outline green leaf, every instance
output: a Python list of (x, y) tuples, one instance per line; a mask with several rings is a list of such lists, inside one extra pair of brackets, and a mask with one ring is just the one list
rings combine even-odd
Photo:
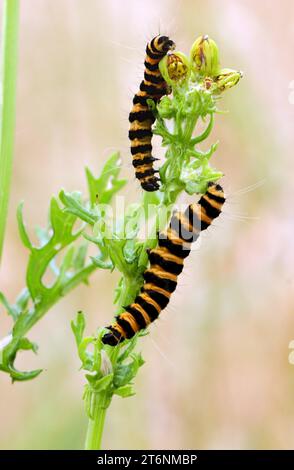
[(137, 336), (135, 336), (129, 341), (120, 354), (118, 358), (118, 362), (122, 363), (124, 361), (128, 358), (134, 349), (137, 343)]
[(142, 221), (144, 221), (144, 215), (147, 219), (147, 211), (145, 212), (145, 208), (138, 204), (130, 204), (126, 209), (123, 220), (120, 224), (121, 227), (118, 227), (117, 233), (120, 238), (130, 239), (128, 240), (134, 239), (137, 235), (141, 227)]
[(86, 258), (88, 247), (88, 243), (85, 242), (80, 245), (76, 251), (75, 256), (73, 262), (73, 266), (75, 270), (77, 270), (82, 269), (85, 265)]
[(83, 338), (83, 336), (85, 329), (86, 323), (85, 321), (85, 317), (82, 311), (78, 311), (76, 318), (76, 323), (73, 319), (71, 322), (71, 327), (74, 334), (77, 346), (78, 348)]
[(98, 380), (93, 383), (92, 384), (93, 389), (97, 392), (101, 392), (106, 390), (112, 385), (113, 379), (113, 374), (108, 374), (110, 375), (105, 376)]
[(201, 192), (201, 184), (199, 182), (195, 182), (189, 181), (185, 186), (185, 190), (189, 195), (193, 195)]
[(199, 135), (195, 138), (191, 140), (191, 142), (193, 146), (201, 142), (207, 138), (210, 134), (213, 128), (214, 122), (214, 116), (212, 112), (210, 113), (208, 113), (210, 118), (209, 123), (207, 127), (202, 134)]
[(18, 207), (17, 210), (17, 218), (19, 233), (24, 246), (30, 250), (33, 248), (27, 233), (23, 219), (23, 212), (22, 214), (23, 208), (23, 202), (21, 202)]
[[(78, 351), (79, 357), (82, 363), (82, 368), (89, 371), (93, 371), (94, 363), (94, 357), (93, 353), (88, 351), (87, 349), (89, 345), (93, 344), (95, 338), (91, 337), (87, 337), (82, 339), (78, 347)], [(96, 359), (98, 360), (98, 356)]]
[(126, 184), (126, 180), (122, 179), (119, 180), (118, 177), (120, 170), (120, 156), (118, 152), (115, 152), (108, 160), (104, 166), (100, 176), (96, 179), (88, 168), (86, 168), (86, 174), (91, 205), (94, 206), (99, 202), (101, 204), (109, 204), (113, 196), (117, 192)]
[(149, 214), (148, 213), (149, 207), (151, 204), (152, 206), (156, 206), (160, 204), (162, 198), (162, 194), (161, 193), (153, 192), (144, 192), (143, 197), (143, 204), (145, 215)]
[(48, 233), (48, 229), (45, 229), (41, 227), (37, 226), (35, 228), (35, 232), (40, 244), (38, 245), (41, 247), (45, 245), (50, 239), (50, 234)]
[(123, 398), (127, 398), (128, 397), (136, 395), (132, 385), (130, 384), (127, 385), (123, 386), (115, 389), (113, 393)]
[(24, 310), (27, 308), (29, 300), (30, 300), (30, 294), (27, 288), (24, 288), (17, 297), (15, 306), (16, 306), (18, 310), (18, 314), (19, 314)]
[(1, 291), (0, 293), (0, 301), (5, 308), (8, 314), (15, 320), (16, 320), (19, 314), (19, 312), (17, 308), (13, 305), (10, 305), (10, 304), (3, 293)]
[(97, 220), (96, 216), (81, 203), (81, 197), (80, 193), (74, 192), (76, 193), (67, 193), (62, 190), (59, 194), (60, 201), (64, 204), (65, 208), (64, 210), (68, 213), (73, 215), (79, 218), (90, 225), (94, 225)]
[[(32, 312), (25, 310), (19, 314), (19, 315), (13, 327), (13, 338), (18, 342), (20, 339), (25, 333), (23, 332), (26, 332), (31, 320), (32, 316)], [(17, 342), (17, 347), (18, 345), (18, 343)]]
[(114, 294), (114, 301), (113, 299), (114, 304), (117, 304), (121, 296), (122, 291), (124, 284), (124, 277), (122, 276), (119, 280), (117, 286), (115, 287)]
[(138, 245), (137, 245), (135, 240), (131, 239), (130, 240), (126, 240), (126, 241), (123, 247), (123, 254), (125, 259), (128, 264), (130, 264), (134, 263), (137, 258)]
[(8, 372), (13, 382), (18, 381), (26, 381), (31, 380), (35, 378), (43, 371), (42, 369), (38, 369), (30, 371), (20, 371), (11, 366), (10, 365), (6, 371), (7, 372)]
[(115, 370), (114, 379), (113, 378), (114, 387), (117, 388), (121, 387), (129, 383), (136, 375), (138, 371), (139, 367), (141, 367), (144, 363), (143, 359), (142, 359), (141, 355), (135, 355), (135, 354), (131, 357), (133, 358), (131, 362), (130, 363), (125, 365), (119, 364)]
[[(73, 243), (81, 234), (81, 229), (73, 234), (73, 228), (77, 217), (60, 208), (55, 198), (51, 200), (49, 230), (39, 230), (40, 247), (31, 246), (27, 270), (27, 287), (21, 292), (16, 301), (15, 305), (10, 305), (4, 295), (0, 293), (0, 300), (15, 321), (10, 342), (1, 349), (1, 361), (0, 366), (1, 370), (10, 374), (13, 380), (28, 380), (37, 376), (42, 369), (26, 372), (18, 371), (14, 366), (14, 361), (19, 351), (26, 349), (37, 350), (37, 345), (29, 341), (25, 336), (35, 323), (64, 295), (81, 282), (86, 282), (89, 276), (95, 269), (93, 265), (83, 266), (85, 255), (85, 248), (79, 251), (74, 248)], [(53, 268), (56, 278), (51, 287), (47, 287), (43, 284), (42, 279), (48, 267)], [(22, 235), (28, 247), (20, 206), (18, 217)], [(68, 247), (61, 261), (60, 270), (55, 264), (56, 255)], [(83, 358), (88, 368), (92, 367), (91, 358), (85, 353)], [(30, 299), (33, 305), (28, 309)]]
[(73, 261), (75, 252), (75, 248), (74, 246), (70, 246), (66, 251), (63, 259), (61, 263), (58, 279), (58, 283), (61, 284), (66, 276), (69, 276), (69, 272), (73, 264)]
[(37, 344), (33, 343), (26, 338), (15, 338), (13, 335), (10, 340), (4, 348), (0, 350), (0, 369), (5, 372), (9, 373), (13, 381), (23, 381), (30, 380), (38, 376), (42, 371), (42, 369), (38, 369), (31, 371), (25, 372), (17, 370), (14, 366), (14, 363), (17, 351), (22, 350), (33, 350), (35, 353), (37, 350)]
[(102, 257), (98, 256), (96, 257), (90, 257), (91, 260), (94, 265), (98, 268), (104, 269), (108, 269), (112, 270), (114, 266), (111, 260), (104, 260)]
[(36, 354), (38, 350), (38, 345), (35, 343), (30, 341), (28, 338), (22, 337), (19, 341), (18, 350), (31, 350)]
[(81, 233), (81, 230), (74, 234), (72, 232), (76, 217), (66, 212), (60, 208), (55, 198), (52, 197), (50, 209), (50, 223), (53, 233), (49, 241), (43, 246), (39, 248), (34, 247), (32, 248), (28, 264), (27, 273), (27, 284), (31, 297), (35, 302), (46, 301), (47, 298), (59, 289), (60, 282), (50, 288), (47, 287), (43, 284), (42, 279), (50, 263), (60, 251), (79, 237)]

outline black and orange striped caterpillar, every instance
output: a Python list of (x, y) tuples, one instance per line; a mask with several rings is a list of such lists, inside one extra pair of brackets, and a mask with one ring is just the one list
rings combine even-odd
[(221, 212), (225, 199), (222, 187), (214, 183), (209, 183), (206, 193), (200, 198), (199, 202), (189, 205), (184, 212), (177, 212), (172, 215), (168, 229), (164, 232), (160, 233), (158, 237), (158, 247), (149, 251), (148, 255), (150, 266), (143, 274), (144, 282), (140, 293), (132, 304), (126, 307), (124, 312), (116, 317), (116, 322), (106, 328), (110, 331), (102, 337), (102, 343), (114, 346), (126, 339), (130, 339), (139, 331), (146, 328), (150, 323), (157, 319), (160, 313), (167, 305), (177, 285), (177, 277), (182, 272), (184, 260), (189, 254), (191, 245), (199, 236), (200, 232), (208, 228), (212, 222)]
[(129, 131), (129, 138), (131, 142), (131, 151), (133, 158), (133, 165), (135, 168), (135, 175), (139, 180), (143, 189), (147, 191), (155, 191), (159, 189), (159, 178), (155, 176), (156, 171), (153, 167), (153, 162), (157, 159), (152, 156), (152, 147), (151, 143), (152, 135), (152, 128), (155, 118), (147, 103), (147, 99), (151, 99), (156, 103), (160, 100), (162, 96), (168, 93), (168, 87), (159, 70), (159, 63), (166, 54), (175, 47), (174, 42), (167, 37), (159, 35), (153, 38), (147, 45), (146, 50), (144, 78), (140, 85), (140, 89), (135, 95), (133, 99), (133, 106), (129, 115), (130, 128)]

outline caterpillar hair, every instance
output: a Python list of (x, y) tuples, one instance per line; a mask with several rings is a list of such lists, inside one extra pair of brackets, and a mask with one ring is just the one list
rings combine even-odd
[(108, 327), (109, 332), (102, 337), (102, 343), (114, 346), (126, 339), (130, 339), (139, 331), (146, 328), (150, 323), (157, 319), (160, 313), (167, 305), (177, 285), (177, 277), (182, 272), (184, 260), (189, 254), (191, 243), (197, 240), (201, 231), (207, 229), (215, 218), (221, 213), (225, 198), (222, 186), (209, 182), (207, 192), (200, 198), (199, 202), (189, 205), (184, 212), (177, 212), (173, 214), (168, 229), (158, 235), (158, 246), (148, 252), (150, 267), (143, 273), (144, 281), (141, 291), (132, 304), (126, 307), (124, 312), (116, 317), (116, 321)]
[(152, 147), (151, 143), (152, 135), (152, 125), (155, 120), (153, 113), (149, 108), (146, 100), (151, 99), (157, 103), (163, 95), (168, 94), (168, 87), (159, 70), (159, 63), (166, 54), (175, 47), (175, 43), (166, 36), (158, 36), (153, 38), (147, 45), (146, 50), (144, 78), (140, 85), (140, 89), (135, 95), (133, 99), (133, 106), (129, 115), (130, 128), (129, 129), (129, 138), (131, 142), (131, 153), (133, 157), (133, 165), (135, 169), (135, 175), (139, 180), (143, 189), (147, 191), (155, 191), (159, 189), (159, 178), (155, 176), (156, 171), (153, 167), (153, 162), (157, 159), (152, 156)]

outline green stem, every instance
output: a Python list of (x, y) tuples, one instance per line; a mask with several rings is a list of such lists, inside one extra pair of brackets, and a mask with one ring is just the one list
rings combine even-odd
[(9, 199), (11, 178), (12, 172), (14, 139), (15, 117), (16, 86), (17, 66), (18, 36), (19, 12), (19, 0), (5, 0), (3, 4), (3, 22), (2, 45), (2, 57), (0, 86), (1, 88), (0, 93), (2, 100), (2, 107), (0, 113), (0, 260), (2, 255)]
[(185, 143), (189, 143), (191, 140), (193, 132), (196, 126), (197, 122), (199, 118), (198, 114), (196, 113), (197, 103), (195, 103), (193, 107), (194, 109), (194, 111), (189, 118), (186, 123), (186, 125), (183, 134), (183, 139)]
[(95, 394), (94, 398), (93, 415), (93, 419), (89, 418), (86, 440), (85, 446), (85, 450), (100, 450), (102, 437), (104, 426), (106, 413), (109, 403), (109, 399), (104, 391), (98, 394)]
[(133, 301), (134, 297), (134, 296), (137, 292), (138, 288), (138, 283), (140, 279), (140, 277), (132, 277), (126, 274), (124, 274), (124, 285), (119, 302), (119, 306), (118, 313), (122, 313), (119, 311), (124, 308), (124, 306), (128, 305)]
[(210, 114), (210, 120), (208, 125), (204, 132), (193, 139), (191, 139), (191, 146), (195, 146), (196, 144), (201, 142), (207, 138), (211, 132), (212, 129), (214, 124), (214, 117), (212, 111)]

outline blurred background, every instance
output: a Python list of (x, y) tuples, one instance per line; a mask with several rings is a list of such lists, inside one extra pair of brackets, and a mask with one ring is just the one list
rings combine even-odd
[[(24, 214), (29, 228), (46, 225), (49, 198), (62, 189), (87, 191), (83, 166), (88, 165), (96, 175), (112, 150), (120, 149), (123, 163), (122, 174), (130, 179), (126, 191), (129, 201), (137, 201), (141, 191), (133, 175), (127, 138), (129, 105), (142, 76), (145, 43), (158, 32), (167, 33), (176, 41), (178, 49), (187, 53), (196, 37), (205, 32), (216, 40), (220, 49), (222, 66), (244, 70), (244, 77), (238, 86), (224, 94), (221, 107), (230, 113), (218, 115), (211, 141), (221, 141), (212, 163), (226, 173), (222, 183), (229, 195), (224, 214), (202, 238), (201, 248), (191, 254), (170, 305), (140, 344), (146, 363), (136, 379), (136, 396), (128, 399), (114, 398), (107, 417), (103, 444), (106, 449), (203, 449), (294, 448), (294, 367), (289, 360), (289, 342), (294, 339), (293, 285), (293, 184), (294, 106), (293, 25), (294, 3), (289, 0), (277, 3), (264, 0), (186, 1), (78, 0), (27, 0), (21, 4), (21, 16), (15, 159), (6, 243), (0, 277), (1, 288), (12, 302), (24, 284), (27, 252), (19, 240), (15, 214), (19, 201), (24, 200)], [(27, 369), (42, 367), (44, 371), (35, 381), (12, 384), (8, 376), (0, 373), (0, 448), (5, 449), (70, 449), (83, 448), (87, 423), (82, 400), (84, 380), (69, 325), (78, 310), (86, 311), (88, 334), (108, 322), (113, 313), (113, 290), (119, 277), (101, 270), (93, 276), (89, 287), (80, 286), (49, 312), (28, 336), (40, 345), (38, 356), (28, 352), (19, 355), (16, 366)], [(0, 307), (0, 337), (7, 335), (11, 323)]]

